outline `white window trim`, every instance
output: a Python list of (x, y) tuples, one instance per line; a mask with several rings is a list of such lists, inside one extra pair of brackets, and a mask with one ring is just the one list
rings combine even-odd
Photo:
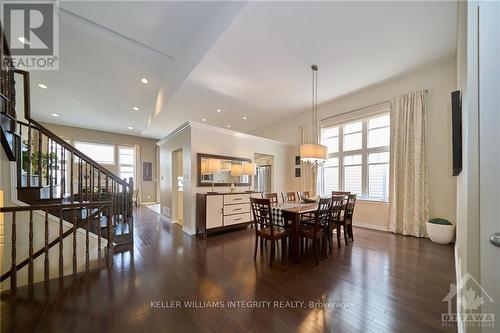
[(94, 161), (98, 163), (98, 164), (112, 166), (117, 165), (116, 146), (115, 144), (99, 142), (76, 139), (72, 141), (72, 145), (76, 148), (77, 143), (82, 143), (95, 145), (106, 146), (112, 146), (114, 154), (113, 155), (113, 163)]
[[(136, 154), (137, 154), (135, 146), (123, 145), (119, 145), (116, 147), (116, 151), (118, 158), (118, 164), (117, 162), (118, 170), (118, 174), (121, 178), (121, 167), (123, 166), (128, 167), (132, 167), (133, 169), (133, 176), (134, 182), (136, 181), (137, 177), (136, 178), (137, 172), (136, 159)], [(120, 148), (132, 149), (133, 151), (133, 163), (131, 164), (122, 164), (120, 160)], [(127, 181), (128, 183), (128, 178)]]
[[(338, 119), (330, 119), (322, 122), (322, 127), (321, 134), (323, 137), (324, 129), (334, 127), (338, 127), (338, 153), (328, 153), (328, 159), (333, 158), (338, 158), (338, 177), (339, 191), (343, 191), (344, 187), (344, 157), (352, 155), (361, 155), (362, 159), (361, 165), (362, 167), (362, 195), (358, 197), (360, 200), (365, 201), (388, 202), (388, 198), (373, 197), (369, 197), (369, 192), (368, 173), (369, 165), (382, 164), (387, 163), (368, 163), (368, 155), (371, 153), (390, 152), (390, 146), (385, 146), (368, 148), (368, 120), (391, 113), (386, 103), (383, 103), (375, 109), (369, 106), (369, 112), (361, 114), (364, 109), (355, 111), (352, 118), (346, 118), (344, 115)], [(344, 131), (344, 126), (348, 124), (362, 121), (362, 148), (357, 150), (343, 151)], [(318, 174), (318, 188), (323, 195), (328, 195), (324, 192), (323, 169)], [(384, 128), (387, 126), (381, 126), (370, 129)]]

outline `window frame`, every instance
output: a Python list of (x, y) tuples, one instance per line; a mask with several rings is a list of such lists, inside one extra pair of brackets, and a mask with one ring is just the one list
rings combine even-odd
[[(331, 128), (338, 127), (338, 152), (334, 153), (328, 153), (327, 158), (338, 158), (338, 179), (339, 191), (345, 190), (345, 168), (344, 159), (346, 156), (361, 155), (361, 165), (362, 169), (361, 176), (361, 188), (362, 194), (357, 197), (362, 200), (388, 202), (389, 197), (369, 197), (369, 165), (383, 164), (387, 164), (391, 163), (369, 163), (368, 158), (369, 154), (374, 153), (390, 152), (390, 145), (368, 148), (368, 134), (369, 130), (368, 125), (369, 120), (375, 118), (390, 114), (390, 109), (384, 108), (376, 112), (372, 112), (359, 117), (355, 117), (336, 122), (331, 122), (327, 124), (323, 124), (321, 130), (321, 142), (323, 142), (323, 136), (326, 129)], [(361, 149), (346, 151), (343, 150), (344, 146), (344, 126), (357, 122), (362, 122), (362, 144)], [(329, 193), (325, 193), (325, 187), (323, 166), (321, 168), (317, 180), (319, 192), (324, 195), (329, 195)], [(383, 128), (387, 126), (379, 126), (372, 129)], [(390, 128), (390, 122), (388, 127)]]
[[(132, 167), (133, 171), (133, 173), (132, 171), (134, 182), (136, 179), (137, 168), (136, 165), (136, 147), (132, 146), (124, 145), (116, 145), (116, 149), (118, 160), (117, 167), (118, 165), (118, 174), (121, 179), (121, 168), (124, 167)], [(132, 164), (121, 163), (120, 155), (120, 149), (131, 149), (133, 152)], [(128, 177), (127, 180), (128, 182)]]
[(94, 158), (95, 157), (89, 156), (87, 157), (89, 157), (96, 162), (102, 165), (106, 165), (111, 166), (117, 165), (116, 146), (115, 144), (105, 143), (92, 141), (82, 140), (73, 140), (72, 146), (79, 150), (80, 150), (77, 146), (78, 143), (89, 144), (97, 146), (103, 146), (112, 147), (113, 149), (113, 161), (112, 163), (99, 161)]

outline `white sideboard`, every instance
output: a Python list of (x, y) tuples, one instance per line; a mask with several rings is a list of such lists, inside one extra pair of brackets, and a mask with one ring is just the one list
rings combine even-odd
[(197, 193), (196, 216), (196, 228), (197, 234), (201, 232), (205, 238), (210, 233), (227, 229), (233, 227), (244, 226), (252, 222), (252, 216), (250, 204), (250, 197), (261, 197), (261, 192), (244, 192), (240, 193)]

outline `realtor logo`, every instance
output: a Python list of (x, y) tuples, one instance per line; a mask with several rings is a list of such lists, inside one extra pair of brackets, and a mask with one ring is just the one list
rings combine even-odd
[[(460, 285), (450, 284), (450, 292), (444, 297), (442, 301), (448, 302), (448, 313), (442, 313), (442, 326), (447, 327), (451, 327), (458, 323), (460, 323), (467, 327), (495, 327), (495, 313), (480, 313), (480, 307), (487, 302), (495, 302), (492, 298), (470, 273), (466, 273), (463, 277)], [(460, 314), (453, 313), (453, 299), (456, 299), (461, 308)]]
[(52, 2), (28, 2), (16, 1), (14, 2), (4, 1), (1, 8), (2, 12), (2, 21), (6, 39), (11, 51), (11, 56), (4, 59), (3, 66), (25, 70), (58, 70), (58, 17), (57, 6)]

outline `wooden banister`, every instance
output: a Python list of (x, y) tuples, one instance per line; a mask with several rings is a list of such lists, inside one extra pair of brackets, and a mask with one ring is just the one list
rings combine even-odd
[[(49, 250), (59, 243), (59, 278), (63, 277), (64, 271), (63, 240), (72, 234), (72, 274), (77, 275), (77, 247), (77, 228), (85, 228), (85, 267), (88, 272), (90, 256), (89, 232), (91, 221), (98, 220), (96, 228), (98, 247), (98, 262), (101, 258), (101, 237), (107, 238), (106, 256), (108, 266), (112, 261), (113, 243), (124, 244), (133, 241), (133, 229), (131, 196), (134, 188), (132, 179), (128, 182), (108, 170), (36, 121), (31, 117), (30, 80), (30, 72), (13, 68), (7, 58), (11, 54), (1, 23), (0, 32), (2, 39), (0, 58), (0, 100), (1, 112), (0, 119), (2, 143), (10, 160), (17, 162), (17, 181), (18, 197), (32, 206), (0, 207), (0, 214), (12, 214), (11, 253), (11, 270), (1, 276), (1, 282), (10, 277), (11, 291), (17, 289), (17, 271), (28, 265), (28, 285), (32, 286), (34, 278), (34, 260), (44, 254), (44, 276), (46, 283), (49, 278)], [(16, 251), (16, 244), (19, 232), (18, 228), (20, 212), (29, 212), (28, 231), (28, 258), (17, 264)], [(41, 249), (34, 251), (34, 226), (33, 213), (36, 209), (44, 212), (44, 243)], [(16, 75), (22, 78), (25, 121), (19, 121), (16, 112)], [(59, 229), (58, 236), (49, 242), (49, 214), (59, 215)], [(129, 234), (118, 235), (113, 227), (121, 223), (128, 223)], [(106, 233), (101, 233), (101, 216), (106, 218)], [(64, 232), (64, 219), (74, 225)], [(45, 199), (56, 203), (39, 205)], [(42, 191), (48, 191), (48, 197), (42, 195)], [(69, 188), (70, 198), (65, 197)], [(61, 190), (57, 196), (57, 188)], [(97, 196), (95, 187), (97, 183)]]
[[(76, 274), (76, 230), (81, 227), (86, 227), (86, 233), (85, 249), (86, 271), (89, 267), (89, 236), (88, 232), (90, 220), (96, 218), (99, 220), (100, 215), (105, 214), (109, 219), (109, 209), (112, 203), (111, 201), (100, 201), (100, 202), (56, 204), (25, 206), (0, 207), (0, 213), (12, 213), (12, 232), (11, 237), (12, 243), (11, 258), (12, 262), (10, 270), (1, 276), (0, 283), (11, 276), (11, 290), (17, 289), (17, 272), (28, 264), (28, 285), (33, 286), (34, 264), (34, 260), (45, 253), (44, 264), (44, 279), (46, 283), (49, 278), (49, 250), (57, 244), (59, 244), (59, 277), (63, 277), (63, 239), (70, 235), (73, 235), (73, 273)], [(16, 262), (17, 222), (17, 212), (29, 212), (29, 253), (28, 258), (17, 264)], [(37, 251), (33, 253), (33, 211), (40, 210), (45, 212), (44, 217), (44, 246)], [(49, 211), (53, 211), (57, 209), (61, 211), (59, 222), (59, 235), (49, 243), (49, 234), (48, 217)], [(63, 233), (63, 226), (62, 211), (72, 209), (74, 222), (71, 228)], [(76, 209), (86, 209), (87, 213), (86, 217), (78, 223), (76, 220)], [(98, 233), (98, 246), (100, 247), (101, 241), (100, 220), (97, 227)], [(112, 249), (113, 243), (112, 238), (108, 238), (108, 253), (112, 253)], [(99, 247), (98, 254), (98, 261), (101, 257), (101, 251)], [(97, 209), (92, 214), (88, 214), (91, 209)], [(110, 232), (107, 237), (111, 237)], [(108, 228), (110, 225), (108, 220)]]

